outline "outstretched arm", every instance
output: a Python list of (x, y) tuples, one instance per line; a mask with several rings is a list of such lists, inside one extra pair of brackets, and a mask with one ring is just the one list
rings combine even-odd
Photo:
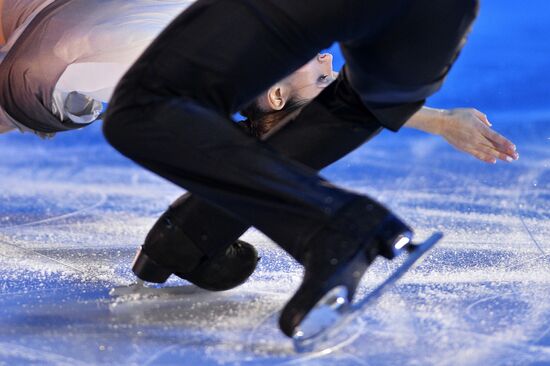
[(519, 158), (515, 145), (510, 141), (490, 128), (491, 124), (488, 120), (486, 115), (476, 109), (470, 108), (461, 108), (446, 110), (436, 109), (425, 107), (410, 118), (404, 126), (414, 128), (433, 134), (442, 136), (446, 141), (459, 150), (466, 152), (483, 161), (489, 163), (495, 163), (497, 159), (510, 162)]

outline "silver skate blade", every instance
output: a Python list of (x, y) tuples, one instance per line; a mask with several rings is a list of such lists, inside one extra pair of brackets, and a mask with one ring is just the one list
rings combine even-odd
[(335, 342), (336, 336), (332, 330), (337, 331), (342, 328), (340, 323), (346, 319), (346, 315), (349, 310), (350, 306), (348, 299), (348, 291), (346, 287), (342, 286), (338, 286), (329, 291), (312, 309), (302, 321), (296, 329), (292, 338), (293, 338), (295, 349), (299, 352), (309, 352), (329, 341), (333, 344), (339, 342)]
[(321, 333), (326, 329), (331, 327), (340, 318), (342, 313), (349, 305), (347, 289), (343, 286), (339, 286), (334, 288), (325, 295), (314, 307), (302, 321), (295, 331), (293, 337), (296, 340), (308, 339), (309, 338), (314, 337)]
[(392, 285), (404, 275), (409, 269), (413, 268), (421, 263), (430, 249), (443, 237), (443, 233), (437, 232), (430, 236), (427, 240), (419, 244), (409, 244), (415, 249), (411, 249), (405, 261), (383, 282), (360, 301), (353, 305), (354, 311), (360, 310), (380, 298), (384, 293), (388, 287)]
[(193, 285), (173, 286), (169, 286), (157, 287), (157, 284), (151, 284), (156, 287), (148, 287), (147, 282), (138, 279), (136, 283), (126, 286), (116, 287), (110, 290), (109, 295), (114, 298), (142, 300), (143, 299), (161, 297), (178, 297), (206, 293), (210, 292)]
[[(301, 353), (315, 351), (322, 351), (333, 347), (332, 339), (346, 333), (346, 327), (356, 320), (366, 308), (367, 306), (372, 305), (383, 295), (385, 291), (405, 274), (410, 269), (414, 266), (420, 263), (427, 253), (443, 236), (441, 233), (437, 232), (421, 244), (406, 244), (414, 246), (401, 266), (397, 269), (383, 282), (359, 301), (350, 305), (346, 301), (346, 306), (340, 307), (329, 320), (317, 321), (317, 328), (309, 322), (307, 324), (307, 330), (312, 329), (311, 334), (306, 334), (303, 330), (305, 321), (312, 316), (311, 320), (312, 322), (320, 316), (311, 314), (323, 300), (321, 300), (300, 325), (293, 338), (295, 350)], [(330, 299), (330, 295), (334, 296), (333, 292), (340, 287), (337, 287), (327, 294), (323, 299)]]
[(139, 279), (135, 282), (137, 283), (126, 286), (122, 286), (113, 288), (109, 291), (109, 295), (112, 297), (120, 297), (134, 295), (142, 293), (146, 288), (145, 282)]

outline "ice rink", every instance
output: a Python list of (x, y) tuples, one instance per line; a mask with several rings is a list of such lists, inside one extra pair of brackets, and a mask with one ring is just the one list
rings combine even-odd
[[(372, 195), (393, 209), (415, 229), (418, 239), (426, 238), (432, 231), (442, 231), (446, 236), (419, 267), (409, 273), (362, 316), (330, 352), (297, 354), (276, 326), (278, 312), (301, 281), (301, 268), (265, 236), (252, 229), (242, 237), (257, 246), (262, 258), (254, 275), (245, 285), (228, 292), (209, 294), (173, 277), (164, 290), (150, 289), (141, 296), (111, 297), (108, 291), (135, 281), (130, 269), (133, 255), (156, 218), (182, 191), (129, 162), (107, 145), (102, 136), (99, 123), (80, 131), (61, 134), (49, 141), (17, 133), (0, 137), (0, 365), (38, 364), (51, 365), (351, 365), (550, 365), (550, 120), (550, 3), (546, 0), (483, 0), (480, 16), (467, 45), (440, 93), (427, 102), (434, 107), (475, 107), (488, 114), (494, 128), (515, 142), (521, 159), (514, 163), (485, 164), (452, 149), (440, 138), (409, 130), (394, 134), (387, 131), (322, 173), (340, 185)], [(360, 292), (368, 291), (389, 274), (396, 264), (380, 260), (373, 265), (361, 285)]]

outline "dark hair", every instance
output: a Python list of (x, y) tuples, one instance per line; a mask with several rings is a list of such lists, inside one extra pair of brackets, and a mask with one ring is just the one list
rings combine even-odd
[(251, 134), (259, 138), (260, 138), (270, 131), (294, 112), (298, 110), (305, 105), (308, 101), (303, 99), (299, 99), (292, 96), (281, 110), (271, 111), (266, 111), (261, 109), (257, 101), (254, 101), (239, 113), (248, 119), (244, 123)]

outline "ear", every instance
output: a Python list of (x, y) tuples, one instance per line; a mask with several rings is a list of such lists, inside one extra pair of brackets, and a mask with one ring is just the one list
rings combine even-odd
[(289, 93), (288, 89), (281, 84), (276, 84), (270, 88), (267, 92), (266, 98), (267, 100), (267, 104), (270, 109), (278, 111), (284, 108), (287, 102)]

